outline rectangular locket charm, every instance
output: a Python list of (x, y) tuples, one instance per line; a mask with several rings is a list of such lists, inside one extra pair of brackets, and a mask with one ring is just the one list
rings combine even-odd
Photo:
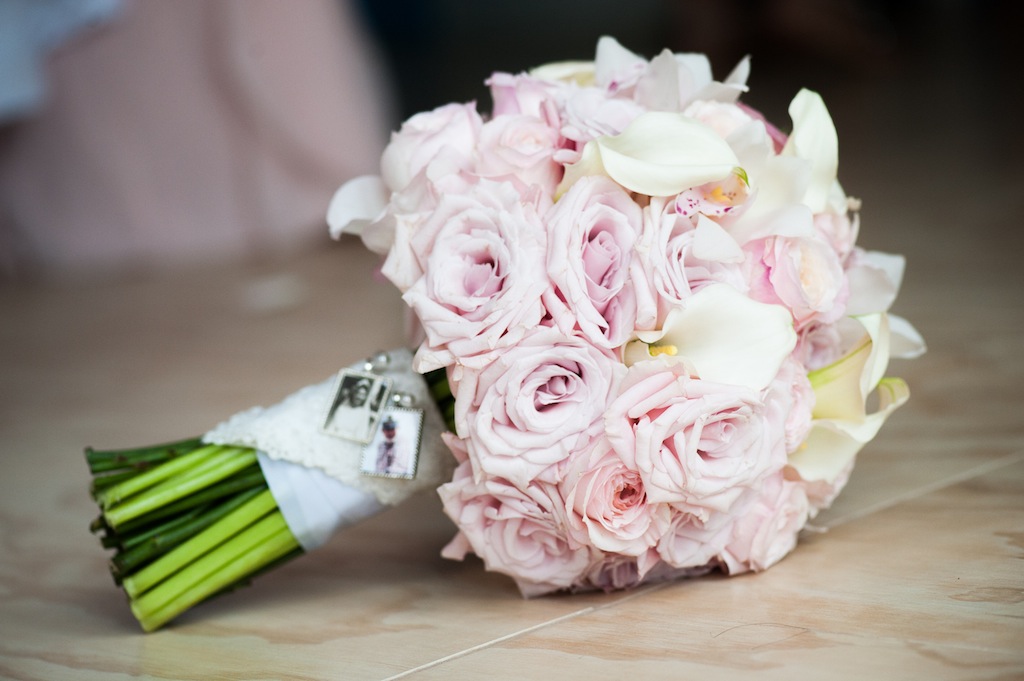
[(377, 433), (363, 451), (360, 472), (364, 475), (393, 478), (410, 479), (415, 478), (421, 446), (424, 415), (423, 409), (393, 407), (386, 410)]
[(321, 430), (326, 434), (365, 445), (373, 439), (384, 411), (388, 407), (391, 390), (391, 380), (376, 374), (348, 369), (343, 369), (337, 375), (332, 392), (333, 396), (325, 415)]

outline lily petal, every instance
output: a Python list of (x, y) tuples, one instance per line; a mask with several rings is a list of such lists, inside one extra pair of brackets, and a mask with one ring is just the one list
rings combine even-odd
[[(888, 417), (909, 398), (909, 387), (899, 378), (882, 378), (889, 359), (889, 318), (884, 313), (855, 318), (864, 326), (866, 333), (860, 342), (842, 358), (831, 365), (810, 373), (808, 377), (814, 390), (816, 401), (810, 433), (801, 447), (789, 456), (789, 463), (804, 481), (823, 481), (831, 485), (848, 469), (858, 451), (875, 436)], [(874, 413), (866, 414), (866, 402), (869, 394), (877, 389), (880, 405)]]
[(754, 301), (726, 284), (712, 284), (701, 289), (687, 299), (684, 306), (669, 313), (662, 332), (638, 332), (639, 341), (626, 346), (624, 359), (627, 364), (660, 356), (668, 361), (684, 361), (693, 367), (700, 378), (714, 382), (741, 385), (759, 391), (770, 383), (795, 346), (797, 338), (790, 313), (784, 307)]
[(530, 70), (529, 75), (540, 80), (574, 82), (581, 86), (588, 86), (593, 85), (595, 78), (594, 63), (586, 61), (564, 61), (546, 64)]
[(814, 213), (823, 212), (828, 208), (830, 194), (836, 181), (838, 168), (838, 138), (833, 122), (820, 95), (812, 91), (805, 89), (800, 91), (790, 104), (789, 111), (794, 127), (781, 154), (805, 159), (811, 163), (811, 178), (803, 201)]
[(389, 196), (388, 190), (380, 177), (367, 175), (354, 178), (342, 185), (334, 194), (328, 208), (327, 219), (331, 236), (336, 239), (343, 233), (360, 235), (367, 224), (377, 219), (386, 208)]
[(580, 177), (592, 175), (606, 175), (628, 190), (649, 196), (671, 196), (690, 188), (728, 176), (738, 164), (737, 157), (728, 144), (708, 126), (680, 114), (663, 112), (649, 112), (637, 117), (620, 135), (600, 137), (587, 143), (578, 162), (568, 166), (557, 194), (562, 195)]
[(879, 313), (856, 318), (864, 327), (866, 333), (853, 349), (834, 363), (809, 373), (808, 377), (815, 394), (814, 419), (834, 419), (857, 420), (864, 418), (866, 400), (883, 376), (889, 360), (889, 328), (887, 315)]
[(879, 400), (879, 409), (859, 420), (823, 419), (812, 422), (811, 430), (804, 444), (789, 457), (789, 463), (805, 481), (823, 481), (832, 483), (845, 471), (861, 448), (875, 436), (888, 417), (909, 398), (909, 388), (903, 380), (898, 378), (885, 378), (878, 384)]

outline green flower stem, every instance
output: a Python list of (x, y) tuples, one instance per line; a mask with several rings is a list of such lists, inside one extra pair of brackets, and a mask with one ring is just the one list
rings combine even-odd
[(105, 492), (96, 500), (105, 508), (142, 491), (187, 470), (191, 467), (197, 465), (218, 453), (223, 448), (218, 445), (207, 445), (182, 456), (168, 461), (161, 465), (141, 473), (120, 484), (116, 485)]
[(170, 574), (179, 573), (187, 566), (236, 535), (259, 519), (276, 509), (276, 503), (269, 490), (265, 490), (243, 504), (151, 564), (123, 580), (122, 586), (130, 598), (136, 598), (167, 578)]
[(437, 380), (436, 380), (429, 383), (432, 395), (436, 399), (441, 399), (439, 400), (447, 399), (451, 397), (450, 391), (447, 387), (447, 381), (442, 378)]
[(90, 491), (94, 499), (98, 499), (103, 495), (104, 491), (129, 479), (139, 474), (134, 470), (121, 470), (115, 473), (104, 474), (93, 478)]
[[(108, 524), (115, 529), (122, 523), (191, 494), (227, 477), (238, 470), (248, 467), (257, 457), (252, 449), (224, 448), (226, 450), (186, 473), (179, 478), (170, 479), (148, 490), (146, 494), (126, 501), (115, 507), (108, 507), (105, 513)], [(189, 457), (187, 456), (164, 465), (171, 466)], [(158, 472), (159, 468), (150, 472)]]
[[(253, 448), (202, 444), (200, 437), (145, 448), (99, 451), (87, 448), (86, 459), (93, 477), (92, 491), (102, 514), (89, 526), (105, 547), (115, 549), (110, 563), (111, 573), (127, 594), (133, 612), (145, 631), (156, 630), (199, 602), (248, 584), (255, 577), (303, 553), (269, 491)], [(454, 403), (444, 369), (425, 375), (433, 399), (453, 430)]]
[(208, 528), (251, 500), (266, 489), (266, 484), (239, 494), (208, 510), (197, 508), (191, 513), (180, 516), (148, 532), (133, 537), (125, 543), (124, 550), (112, 559), (112, 567), (117, 575), (123, 574), (127, 575), (149, 562), (162, 556), (192, 538), (200, 536)]
[(447, 378), (447, 373), (443, 368), (423, 374), (428, 385), (432, 397), (439, 409), (447, 427), (453, 432), (455, 431), (455, 402)]
[(85, 450), (86, 459), (92, 474), (107, 472), (127, 468), (142, 469), (149, 468), (161, 462), (180, 456), (196, 449), (201, 446), (201, 439), (197, 437), (169, 443), (141, 448), (114, 450), (95, 450), (90, 447)]
[(120, 533), (140, 534), (155, 521), (188, 512), (196, 507), (210, 504), (230, 495), (256, 488), (266, 488), (266, 483), (258, 463), (249, 466), (221, 481), (197, 492), (162, 506), (134, 519), (120, 524), (116, 530)]
[(148, 592), (132, 601), (132, 610), (145, 631), (152, 631), (208, 597), (228, 587), (276, 559), (294, 550), (298, 545), (280, 513), (275, 511), (181, 570)]

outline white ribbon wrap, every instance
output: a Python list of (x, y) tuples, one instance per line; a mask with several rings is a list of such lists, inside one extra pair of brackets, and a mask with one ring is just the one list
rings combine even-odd
[[(202, 439), (209, 443), (251, 447), (258, 450), (260, 464), (269, 487), (289, 527), (302, 547), (307, 551), (324, 544), (335, 531), (371, 516), (389, 506), (397, 505), (416, 492), (427, 488), (434, 489), (450, 479), (455, 463), (440, 437), (445, 428), (443, 419), (422, 376), (412, 370), (412, 354), (406, 349), (390, 351), (387, 365), (376, 372), (392, 380), (392, 391), (411, 395), (415, 407), (424, 411), (421, 449), (415, 479), (402, 479), (368, 476), (360, 473), (363, 445), (325, 434), (320, 429), (333, 396), (334, 378), (302, 389), (272, 407), (255, 407), (235, 415), (206, 434)], [(362, 371), (363, 361), (348, 367)]]

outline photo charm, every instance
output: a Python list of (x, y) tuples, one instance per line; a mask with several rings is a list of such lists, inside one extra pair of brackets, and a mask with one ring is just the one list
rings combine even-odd
[(370, 442), (377, 430), (378, 424), (387, 405), (391, 389), (391, 380), (375, 374), (343, 369), (338, 373), (332, 393), (333, 396), (321, 427), (322, 431), (326, 434), (363, 444)]
[(421, 446), (424, 412), (420, 409), (393, 408), (384, 411), (383, 417), (376, 435), (364, 449), (360, 470), (362, 474), (370, 476), (409, 479), (413, 479), (416, 474)]

